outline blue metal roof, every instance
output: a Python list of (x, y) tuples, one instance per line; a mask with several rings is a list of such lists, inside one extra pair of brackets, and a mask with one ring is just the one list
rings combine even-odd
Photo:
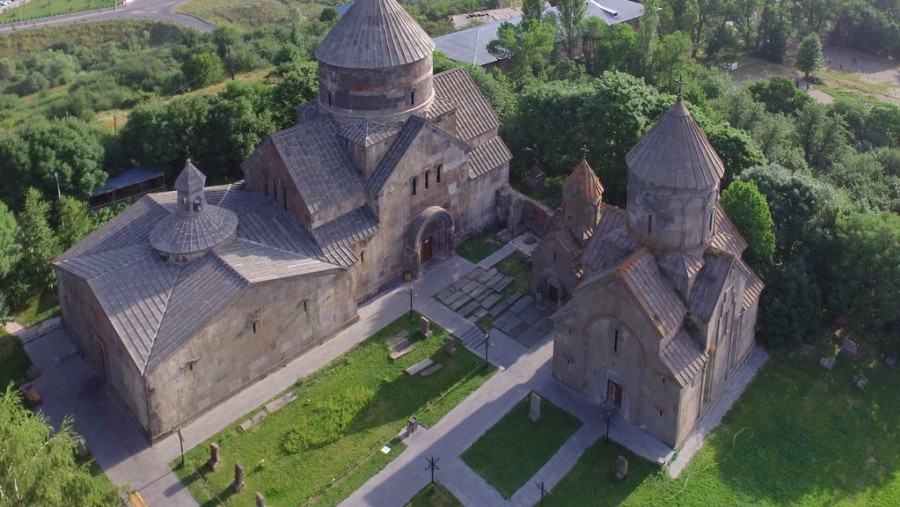
[(128, 169), (112, 177), (108, 178), (105, 184), (101, 187), (95, 190), (94, 196), (120, 189), (142, 182), (151, 180), (164, 175), (163, 172), (141, 167)]

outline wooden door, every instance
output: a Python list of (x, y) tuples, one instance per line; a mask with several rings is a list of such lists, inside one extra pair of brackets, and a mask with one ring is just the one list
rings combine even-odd
[(608, 380), (607, 395), (607, 400), (613, 402), (616, 407), (621, 409), (622, 393), (623, 389), (622, 386), (611, 380)]
[(422, 245), (420, 257), (421, 262), (425, 262), (431, 259), (433, 254), (433, 236), (429, 236), (423, 240)]
[(547, 297), (550, 302), (557, 303), (559, 300), (559, 292), (556, 286), (549, 283), (547, 293)]

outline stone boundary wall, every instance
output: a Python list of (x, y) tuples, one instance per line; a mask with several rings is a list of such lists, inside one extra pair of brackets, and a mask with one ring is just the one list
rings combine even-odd
[(508, 229), (514, 237), (529, 231), (540, 237), (544, 236), (556, 211), (538, 201), (525, 195), (508, 185), (505, 185), (498, 190), (498, 214), (501, 222), (505, 221)]

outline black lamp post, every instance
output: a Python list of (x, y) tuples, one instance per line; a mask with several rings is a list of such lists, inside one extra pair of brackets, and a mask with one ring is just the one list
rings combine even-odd
[(413, 319), (413, 304), (414, 294), (412, 286), (410, 286), (409, 288), (408, 286), (409, 302), (409, 318), (411, 322)]
[(490, 328), (484, 332), (484, 336), (485, 356), (485, 364), (484, 366), (486, 370), (490, 366), (489, 359), (490, 335)]

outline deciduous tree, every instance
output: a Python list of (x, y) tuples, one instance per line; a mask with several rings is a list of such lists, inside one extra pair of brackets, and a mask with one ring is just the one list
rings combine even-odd
[(752, 180), (748, 181), (735, 180), (722, 192), (720, 202), (727, 215), (748, 242), (751, 255), (750, 262), (759, 261), (771, 262), (776, 248), (772, 216), (765, 198)]
[(810, 32), (802, 41), (797, 51), (795, 58), (795, 66), (804, 73), (804, 78), (808, 78), (811, 73), (823, 66), (824, 62), (824, 56), (822, 49), (821, 42), (817, 34)]
[(26, 193), (24, 207), (18, 216), (19, 234), (19, 239), (23, 252), (19, 265), (23, 279), (29, 286), (41, 289), (47, 289), (53, 287), (56, 281), (50, 262), (54, 258), (61, 252), (58, 241), (49, 224), (48, 220), (50, 207), (38, 190), (30, 187)]

